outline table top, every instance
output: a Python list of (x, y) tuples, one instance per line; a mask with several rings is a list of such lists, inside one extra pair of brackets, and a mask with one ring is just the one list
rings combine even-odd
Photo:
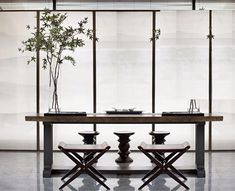
[(94, 124), (92, 123), (103, 124), (137, 124), (143, 124), (164, 123), (196, 123), (212, 121), (223, 121), (223, 116), (218, 114), (206, 114), (203, 116), (162, 116), (161, 114), (155, 113), (146, 113), (135, 115), (110, 115), (103, 113), (88, 113), (87, 116), (79, 116), (75, 115), (67, 116), (44, 116), (44, 114), (38, 114), (34, 113), (36, 114), (32, 114), (25, 116), (25, 120), (28, 121), (33, 121), (55, 123), (87, 123)]

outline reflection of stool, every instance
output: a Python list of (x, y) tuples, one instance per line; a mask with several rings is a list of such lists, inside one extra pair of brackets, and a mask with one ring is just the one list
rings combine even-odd
[[(105, 141), (103, 144), (91, 145), (71, 144), (66, 144), (62, 142), (61, 142), (58, 147), (62, 152), (66, 155), (75, 163), (76, 163), (76, 166), (65, 175), (62, 177), (62, 181), (63, 180), (69, 176), (72, 175), (59, 189), (62, 189), (76, 178), (82, 173), (85, 172), (95, 180), (102, 185), (107, 189), (109, 189), (109, 187), (99, 178), (101, 178), (105, 180), (107, 179), (98, 171), (92, 166), (102, 155), (110, 149), (110, 145), (109, 147)], [(95, 157), (89, 160), (87, 160), (87, 157), (91, 156), (89, 155), (85, 158), (84, 158), (77, 153), (90, 153), (91, 155), (95, 155)]]
[[(140, 146), (138, 146), (139, 150), (141, 150), (150, 160), (154, 162), (156, 166), (145, 175), (142, 179), (143, 180), (147, 178), (148, 178), (139, 189), (141, 189), (151, 182), (161, 174), (164, 173), (168, 174), (168, 175), (176, 181), (187, 189), (189, 189), (189, 187), (184, 184), (175, 174), (186, 180), (188, 179), (176, 169), (174, 168), (172, 164), (184, 154), (190, 147), (189, 143), (187, 142), (181, 144), (155, 145), (147, 144), (143, 142)], [(154, 158), (151, 154), (156, 154), (164, 152), (163, 153), (169, 152), (170, 154), (164, 158), (160, 155), (158, 155), (158, 158)], [(157, 159), (159, 158), (160, 160)]]
[(118, 131), (113, 133), (119, 137), (118, 142), (119, 140), (119, 147), (118, 145), (119, 150), (118, 155), (119, 153), (119, 157), (115, 160), (117, 163), (124, 163), (133, 162), (133, 161), (129, 156), (130, 153), (129, 148), (130, 148), (129, 141), (130, 141), (129, 137), (134, 134), (134, 132), (128, 131)]
[[(152, 136), (153, 144), (164, 144), (165, 140), (165, 137), (171, 133), (167, 131), (151, 131), (149, 134)], [(163, 158), (164, 158), (164, 153), (159, 153)], [(159, 155), (155, 155), (156, 159), (158, 156)], [(158, 159), (159, 161), (159, 158)]]
[[(95, 144), (96, 142), (96, 136), (99, 135), (99, 132), (95, 131), (81, 131), (77, 133), (82, 136), (84, 138), (83, 140), (84, 144)], [(89, 153), (84, 153), (84, 158), (88, 155), (90, 154)], [(86, 160), (89, 160), (94, 157), (91, 155), (90, 156), (91, 157)]]
[(118, 183), (117, 181), (118, 185), (119, 186), (114, 187), (113, 190), (114, 191), (135, 191), (135, 186), (134, 188), (131, 184), (131, 180), (127, 177), (123, 178), (119, 178)]
[(73, 190), (86, 191), (90, 190), (91, 191), (96, 190), (100, 190), (100, 186), (102, 186), (94, 180), (89, 178), (90, 177), (85, 177), (84, 179), (83, 177), (82, 183), (80, 187), (76, 189), (77, 188), (70, 189)]

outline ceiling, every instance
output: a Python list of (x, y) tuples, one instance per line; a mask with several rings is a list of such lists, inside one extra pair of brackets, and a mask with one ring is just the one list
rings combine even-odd
[[(194, 0), (55, 0), (58, 2), (78, 2), (76, 3), (83, 2), (96, 2), (94, 3), (101, 2), (136, 2), (156, 2), (173, 3), (180, 3), (191, 2)], [(0, 3), (44, 3), (53, 2), (53, 0), (0, 0)], [(235, 3), (235, 0), (196, 0), (196, 3), (222, 3), (220, 4), (227, 3)]]
[[(133, 10), (137, 9), (156, 10), (192, 10), (192, 0), (134, 0), (56, 0), (57, 3), (56, 6), (59, 11), (61, 9), (65, 10), (78, 9), (94, 10), (105, 9), (110, 10), (128, 9)], [(5, 10), (25, 10), (30, 9), (35, 10), (46, 9), (44, 8), (52, 9), (53, 5), (53, 0), (0, 0), (0, 9)], [(196, 10), (235, 10), (235, 0), (196, 0)]]

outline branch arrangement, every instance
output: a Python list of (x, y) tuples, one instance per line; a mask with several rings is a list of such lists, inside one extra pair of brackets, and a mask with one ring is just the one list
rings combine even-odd
[[(51, 110), (59, 111), (58, 89), (58, 80), (60, 75), (61, 67), (62, 63), (69, 62), (75, 66), (75, 59), (71, 56), (71, 52), (74, 52), (77, 47), (83, 47), (85, 44), (82, 36), (92, 40), (93, 38), (94, 31), (85, 27), (88, 22), (88, 18), (83, 19), (77, 23), (77, 27), (67, 26), (64, 23), (68, 16), (67, 13), (53, 13), (50, 11), (46, 10), (42, 14), (40, 18), (40, 28), (34, 27), (34, 32), (31, 33), (32, 37), (22, 42), (24, 48), (19, 48), (19, 51), (23, 52), (27, 51), (36, 53), (37, 51), (41, 51), (45, 53), (41, 56), (42, 58), (42, 65), (43, 69), (49, 68), (49, 86), (53, 85), (54, 88), (52, 96)], [(36, 62), (36, 57), (32, 56), (27, 63)], [(31, 26), (27, 25), (27, 29), (30, 30)]]

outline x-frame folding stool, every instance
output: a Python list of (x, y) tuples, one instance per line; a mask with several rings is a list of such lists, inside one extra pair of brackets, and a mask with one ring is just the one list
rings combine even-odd
[[(142, 179), (142, 180), (146, 180), (144, 179), (148, 178), (139, 189), (141, 189), (144, 187), (164, 172), (167, 174), (176, 181), (187, 189), (189, 189), (190, 188), (183, 183), (175, 174), (176, 174), (181, 177), (185, 180), (187, 180), (187, 178), (172, 165), (175, 161), (181, 157), (190, 147), (189, 143), (187, 142), (183, 143), (183, 144), (153, 145), (142, 142), (140, 146), (138, 146), (138, 149), (144, 153), (156, 166), (145, 175)], [(165, 157), (160, 154), (161, 153), (165, 153), (167, 152), (171, 153), (169, 155)], [(158, 156), (157, 158), (153, 157), (157, 155)]]
[[(100, 178), (104, 179), (102, 180), (106, 180), (106, 179), (100, 172), (95, 169), (92, 165), (97, 162), (98, 159), (106, 152), (110, 149), (110, 147), (105, 141), (103, 144), (91, 145), (66, 144), (63, 142), (61, 142), (58, 147), (61, 151), (71, 159), (76, 165), (66, 174), (60, 179), (63, 180), (71, 175), (72, 175), (68, 180), (64, 182), (64, 184), (58, 189), (62, 189), (80, 175), (80, 174), (85, 173), (92, 177), (95, 180), (109, 190), (110, 189)], [(90, 153), (84, 157), (81, 156), (77, 153)], [(92, 159), (91, 156), (95, 156)]]

